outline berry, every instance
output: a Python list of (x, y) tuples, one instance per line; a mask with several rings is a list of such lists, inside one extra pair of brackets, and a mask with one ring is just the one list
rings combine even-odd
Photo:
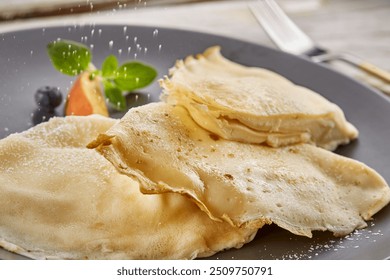
[(40, 107), (45, 108), (49, 108), (53, 109), (59, 106), (62, 102), (62, 94), (60, 90), (56, 87), (45, 86), (38, 89), (35, 94), (35, 100), (39, 108)]
[(48, 121), (51, 118), (57, 115), (53, 108), (37, 107), (31, 116), (32, 122), (35, 125)]

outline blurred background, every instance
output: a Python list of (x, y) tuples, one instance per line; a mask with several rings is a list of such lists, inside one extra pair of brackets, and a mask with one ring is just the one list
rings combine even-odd
[[(257, 0), (216, 0), (212, 1), (200, 0), (11, 0), (0, 0), (0, 33), (19, 29), (66, 24), (82, 24), (91, 23), (139, 25), (185, 29), (222, 35), (272, 47), (276, 47), (264, 31), (249, 9), (249, 4)], [(318, 44), (334, 52), (347, 52), (352, 53), (388, 71), (390, 70), (390, 0), (276, 0), (298, 26)], [(334, 61), (330, 63), (338, 70), (373, 86), (390, 95), (390, 85), (342, 62)]]
[(27, 18), (49, 16), (91, 12), (110, 9), (121, 9), (154, 6), (158, 6), (178, 4), (184, 4), (198, 2), (206, 2), (208, 1), (194, 0), (114, 0), (14, 0), (11, 2), (8, 0), (0, 0), (0, 18), (2, 21), (23, 18)]

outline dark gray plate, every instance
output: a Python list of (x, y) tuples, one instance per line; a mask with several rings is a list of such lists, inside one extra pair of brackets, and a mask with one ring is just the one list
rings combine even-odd
[[(0, 35), (0, 139), (14, 132), (19, 132), (33, 126), (35, 113), (34, 92), (43, 85), (59, 86), (65, 94), (69, 88), (73, 79), (54, 71), (46, 54), (45, 47), (47, 43), (58, 38), (69, 39), (93, 45), (93, 60), (95, 65), (100, 66), (104, 58), (111, 53), (116, 54), (121, 61), (137, 58), (142, 61), (153, 65), (159, 70), (159, 77), (165, 76), (176, 60), (191, 54), (196, 54), (213, 45), (220, 45), (225, 56), (243, 65), (264, 67), (278, 72), (296, 83), (313, 89), (341, 107), (348, 118), (360, 131), (359, 140), (336, 151), (341, 154), (361, 161), (376, 169), (390, 183), (390, 101), (373, 90), (357, 82), (331, 70), (303, 59), (258, 45), (219, 36), (171, 29), (133, 26), (71, 26), (41, 29), (24, 30)], [(274, 226), (267, 226), (260, 230), (255, 240), (238, 250), (232, 249), (212, 257), (220, 259), (383, 259), (390, 255), (390, 207), (386, 207), (374, 217), (366, 229), (357, 231), (344, 238), (335, 238), (330, 233), (316, 232), (312, 239), (296, 236)], [(129, 98), (129, 106), (135, 106), (158, 100), (160, 90), (157, 82), (139, 93), (138, 98)], [(23, 258), (0, 249), (0, 258)], [(56, 114), (62, 115), (60, 107)]]

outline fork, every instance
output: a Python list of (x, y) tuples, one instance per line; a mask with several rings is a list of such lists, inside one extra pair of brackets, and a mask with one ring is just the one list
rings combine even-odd
[(309, 57), (313, 61), (317, 63), (326, 62), (333, 60), (341, 60), (353, 65), (370, 74), (390, 83), (390, 73), (382, 69), (351, 54), (343, 52), (335, 53), (318, 46), (289, 18), (274, 0), (258, 0), (249, 4), (251, 11), (267, 33), (274, 42), (281, 50), (297, 55), (301, 55)]

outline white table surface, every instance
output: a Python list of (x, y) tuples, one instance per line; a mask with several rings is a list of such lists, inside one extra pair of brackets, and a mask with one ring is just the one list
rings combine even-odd
[[(148, 1), (139, 1), (138, 5), (124, 7), (119, 5), (117, 9), (79, 14), (23, 20), (0, 22), (0, 32), (7, 32), (23, 28), (46, 27), (57, 25), (101, 23), (131, 25), (144, 25), (160, 27), (171, 27), (181, 29), (192, 30), (222, 35), (273, 47), (275, 47), (252, 14), (248, 6), (249, 1), (208, 1), (199, 3), (162, 6), (148, 6)], [(309, 5), (302, 5), (302, 1), (294, 0), (280, 0), (280, 2), (295, 22), (311, 37), (322, 46), (335, 51), (347, 51), (355, 54), (385, 69), (390, 71), (390, 1), (384, 0), (303, 0), (308, 4), (316, 4), (314, 8)], [(371, 84), (390, 94), (390, 85), (369, 76), (343, 63), (332, 63), (335, 68), (358, 79)]]

